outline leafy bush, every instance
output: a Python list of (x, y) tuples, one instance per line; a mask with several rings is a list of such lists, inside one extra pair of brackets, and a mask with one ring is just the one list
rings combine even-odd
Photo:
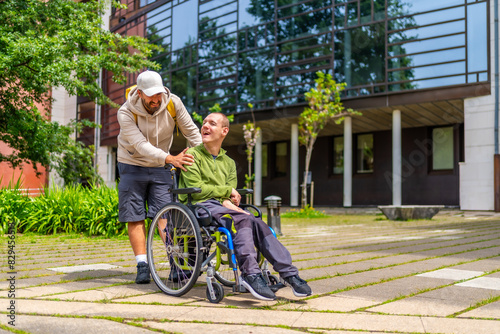
[(27, 208), (30, 206), (32, 199), (28, 196), (24, 195), (19, 189), (19, 183), (16, 187), (3, 189), (0, 192), (0, 234), (4, 234), (8, 233), (10, 223), (15, 225), (14, 226), (18, 227), (21, 221), (26, 221), (28, 216), (28, 212)]
[(289, 211), (282, 214), (281, 213), (281, 217), (288, 218), (321, 218), (330, 217), (323, 211), (318, 211), (308, 205), (306, 205), (306, 207), (300, 210), (292, 209)]
[(108, 237), (126, 234), (126, 224), (118, 223), (118, 189), (105, 186), (86, 188), (81, 185), (69, 185), (64, 188), (55, 187), (46, 190), (44, 194), (33, 198), (23, 194), (16, 188), (0, 189), (0, 204), (1, 234), (7, 233), (9, 222), (16, 223), (18, 233), (36, 232), (41, 234), (72, 233), (83, 233), (90, 236), (95, 235), (100, 235)]

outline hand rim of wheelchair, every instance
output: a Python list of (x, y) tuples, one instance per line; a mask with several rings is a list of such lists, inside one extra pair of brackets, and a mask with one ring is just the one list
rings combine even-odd
[[(163, 207), (154, 218), (149, 228), (147, 242), (147, 256), (151, 275), (158, 288), (168, 295), (175, 296), (181, 296), (189, 291), (195, 284), (200, 274), (201, 264), (202, 259), (201, 252), (201, 236), (200, 229), (192, 212), (188, 207), (180, 203), (172, 202)], [(165, 239), (164, 243), (158, 231), (158, 225), (160, 220), (167, 214), (171, 217), (167, 221)], [(186, 264), (185, 252), (174, 252), (173, 249), (178, 249), (182, 246), (188, 254), (188, 263)], [(189, 247), (194, 248), (194, 253), (188, 251)], [(184, 244), (188, 241), (188, 245)]]

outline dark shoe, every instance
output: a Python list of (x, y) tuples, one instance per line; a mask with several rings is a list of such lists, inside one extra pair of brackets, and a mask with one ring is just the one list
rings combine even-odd
[(294, 295), (298, 297), (304, 297), (308, 296), (312, 294), (312, 291), (305, 280), (302, 279), (297, 275), (288, 277), (282, 279), (284, 282), (284, 284), (292, 288)]
[(276, 296), (266, 283), (265, 279), (263, 278), (262, 274), (256, 274), (252, 275), (247, 275), (243, 277), (241, 281), (243, 286), (255, 297), (262, 300), (271, 301), (276, 299)]
[(176, 283), (189, 279), (192, 275), (192, 271), (186, 270), (171, 270), (169, 276), (168, 280), (173, 282)]
[(137, 274), (136, 281), (135, 279), (136, 284), (146, 284), (150, 283), (150, 274), (149, 265), (145, 262), (139, 262), (137, 265)]

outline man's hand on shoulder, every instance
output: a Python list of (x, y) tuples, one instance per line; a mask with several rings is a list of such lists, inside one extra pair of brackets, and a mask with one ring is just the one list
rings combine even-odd
[(178, 168), (180, 168), (184, 171), (188, 170), (183, 166), (186, 165), (190, 166), (193, 164), (194, 160), (194, 156), (185, 152), (189, 149), (185, 148), (180, 154), (173, 156), (175, 155), (168, 155), (165, 160), (166, 165), (167, 164), (171, 164)]

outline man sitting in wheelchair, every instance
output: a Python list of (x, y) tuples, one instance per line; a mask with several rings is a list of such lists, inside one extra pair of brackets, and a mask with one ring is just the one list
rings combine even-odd
[[(266, 283), (258, 263), (256, 247), (273, 266), (280, 276), (283, 283), (292, 288), (294, 294), (299, 297), (309, 296), (312, 292), (306, 281), (299, 277), (297, 268), (293, 265), (290, 253), (276, 238), (265, 222), (239, 207), (241, 196), (236, 190), (237, 184), (237, 175), (235, 162), (225, 154), (225, 150), (221, 148), (222, 143), (229, 131), (229, 121), (223, 113), (211, 113), (204, 120), (201, 130), (202, 144), (188, 150), (187, 153), (193, 154), (195, 162), (190, 166), (185, 166), (187, 170), (181, 173), (179, 184), (180, 188), (200, 187), (202, 192), (191, 195), (193, 204), (201, 204), (208, 209), (217, 221), (223, 220), (225, 216), (230, 215), (234, 224), (236, 231), (234, 238), (234, 246), (237, 260), (242, 276), (242, 285), (257, 298), (264, 300), (272, 300), (276, 298), (275, 294)], [(181, 202), (186, 200), (186, 195), (180, 195)]]

